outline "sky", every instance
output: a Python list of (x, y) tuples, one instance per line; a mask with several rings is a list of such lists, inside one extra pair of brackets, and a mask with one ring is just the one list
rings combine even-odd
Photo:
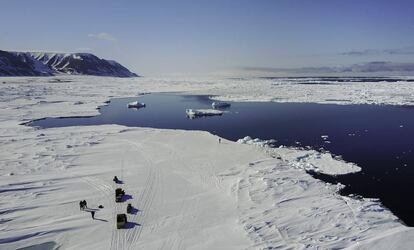
[(399, 63), (414, 63), (414, 1), (384, 0), (323, 0), (268, 0), (203, 0), (148, 1), (130, 0), (72, 0), (68, 1), (54, 0), (0, 0), (0, 50), (78, 52), (92, 53), (102, 58), (116, 60), (131, 70), (142, 75), (194, 74), (231, 71), (237, 69), (242, 70), (252, 68), (258, 69), (316, 67), (332, 67), (377, 61), (383, 61)]

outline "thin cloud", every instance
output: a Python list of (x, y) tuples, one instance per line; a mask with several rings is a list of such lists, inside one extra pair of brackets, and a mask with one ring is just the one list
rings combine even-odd
[(241, 70), (247, 71), (251, 71), (269, 73), (282, 73), (305, 74), (310, 74), (333, 73), (366, 73), (389, 72), (414, 72), (414, 63), (402, 63), (388, 62), (379, 61), (375, 62), (371, 62), (359, 64), (354, 64), (349, 66), (327, 67), (313, 67), (291, 68), (281, 68), (259, 67), (245, 67)]
[(5, 49), (1, 49), (1, 50), (11, 52), (21, 52), (38, 53), (70, 53), (70, 52), (62, 50), (52, 50), (44, 49), (22, 48), (9, 48)]
[(410, 47), (399, 48), (395, 49), (381, 49), (383, 50), (374, 49), (356, 50), (340, 53), (340, 55), (351, 56), (367, 56), (386, 55), (414, 55), (414, 46), (410, 46)]
[(373, 55), (377, 55), (381, 54), (381, 51), (377, 50), (369, 49), (365, 49), (367, 50), (356, 50), (340, 53), (340, 55), (353, 56), (364, 56)]
[(83, 52), (90, 52), (94, 50), (90, 48), (89, 48), (77, 48), (76, 51)]
[(100, 40), (112, 41), (116, 41), (116, 38), (110, 34), (105, 32), (102, 32), (100, 33), (95, 34), (93, 33), (88, 34), (88, 37)]

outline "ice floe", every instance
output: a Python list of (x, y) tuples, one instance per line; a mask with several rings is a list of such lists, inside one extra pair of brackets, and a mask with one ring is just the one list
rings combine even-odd
[(130, 108), (138, 108), (136, 109), (146, 107), (146, 104), (145, 103), (141, 103), (137, 101), (133, 101), (135, 102), (131, 102), (127, 104), (127, 107)]
[(193, 117), (211, 116), (218, 116), (223, 114), (224, 112), (219, 110), (211, 109), (186, 109), (186, 113), (188, 117), (192, 118)]

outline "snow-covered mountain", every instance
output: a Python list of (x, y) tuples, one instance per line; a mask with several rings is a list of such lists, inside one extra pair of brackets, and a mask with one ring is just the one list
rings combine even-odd
[(50, 76), (58, 74), (65, 74), (88, 75), (122, 77), (136, 77), (137, 75), (131, 72), (126, 68), (117, 62), (110, 60), (101, 59), (90, 53), (63, 53), (41, 52), (9, 52), (0, 50), (0, 76)]
[(15, 53), (3, 51), (0, 50), (0, 76), (50, 76), (54, 74), (54, 71), (48, 66), (39, 61), (35, 60), (30, 54), (22, 53)]

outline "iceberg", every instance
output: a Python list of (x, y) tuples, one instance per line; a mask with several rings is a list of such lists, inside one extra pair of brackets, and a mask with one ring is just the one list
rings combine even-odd
[(146, 107), (146, 104), (145, 103), (141, 103), (137, 101), (133, 101), (135, 102), (128, 103), (127, 106), (129, 108), (137, 108), (137, 109), (139, 108)]
[(186, 109), (186, 113), (189, 118), (192, 118), (206, 116), (212, 116), (221, 115), (225, 112), (219, 110), (209, 109)]
[(213, 109), (228, 108), (232, 105), (230, 103), (222, 102), (213, 102), (212, 105)]

